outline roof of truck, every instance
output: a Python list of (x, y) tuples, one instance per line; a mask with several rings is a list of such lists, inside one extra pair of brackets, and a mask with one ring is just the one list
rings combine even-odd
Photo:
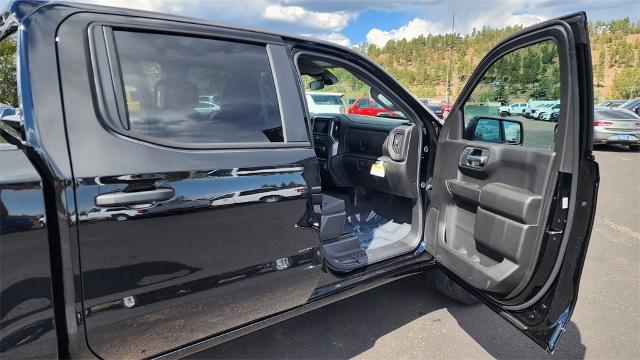
[(319, 44), (336, 49), (336, 50), (366, 57), (350, 48), (331, 42), (314, 38), (293, 34), (262, 29), (240, 26), (219, 22), (212, 22), (197, 18), (150, 11), (117, 7), (80, 3), (61, 1), (44, 1), (12, 0), (5, 9), (0, 9), (2, 16), (0, 20), (0, 38), (2, 38), (4, 32), (8, 26), (14, 19), (21, 22), (37, 10), (44, 7), (64, 7), (75, 8), (79, 10), (88, 10), (98, 12), (108, 12), (113, 14), (151, 18), (182, 22), (208, 26), (214, 26), (229, 29), (247, 31), (267, 35), (277, 36), (300, 42)]

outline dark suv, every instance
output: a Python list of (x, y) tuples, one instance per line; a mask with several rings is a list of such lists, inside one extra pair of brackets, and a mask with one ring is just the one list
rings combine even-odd
[[(99, 6), (16, 1), (2, 16), (0, 39), (17, 50), (7, 63), (17, 65), (21, 115), (17, 122), (0, 122), (1, 135), (12, 146), (3, 146), (0, 193), (3, 234), (0, 240), (1, 292), (1, 357), (126, 358), (181, 357), (399, 278), (430, 270), (439, 288), (454, 299), (471, 303), (476, 297), (547, 351), (553, 351), (572, 313), (593, 220), (599, 173), (591, 152), (593, 116), (590, 52), (585, 13), (578, 13), (539, 24), (507, 38), (487, 54), (460, 95), (444, 124), (378, 65), (349, 48), (303, 37), (212, 24), (193, 19)], [(497, 117), (493, 102), (476, 101), (495, 89), (496, 62), (517, 52), (536, 51), (541, 43), (558, 54), (548, 65), (559, 67), (560, 109), (557, 125), (532, 131), (518, 119)], [(304, 95), (309, 90), (366, 94), (394, 117), (333, 113), (309, 115)], [(203, 97), (210, 103), (207, 111), (200, 111)]]

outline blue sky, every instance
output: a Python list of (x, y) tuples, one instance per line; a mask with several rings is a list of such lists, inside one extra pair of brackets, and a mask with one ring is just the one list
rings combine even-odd
[[(466, 33), (483, 26), (498, 27), (517, 24), (528, 25), (575, 11), (585, 10), (591, 20), (608, 20), (629, 16), (632, 21), (640, 21), (640, 0), (581, 0), (565, 1), (543, 0), (453, 0), (449, 1), (439, 0), (236, 0), (230, 1), (208, 0), (79, 0), (85, 2), (178, 14), (238, 25), (262, 28), (317, 37), (345, 45), (353, 45), (366, 42), (382, 45), (390, 39), (411, 38), (424, 34), (449, 32), (451, 28), (451, 15), (456, 12), (456, 32)], [(0, 5), (4, 6), (9, 0), (0, 0)]]

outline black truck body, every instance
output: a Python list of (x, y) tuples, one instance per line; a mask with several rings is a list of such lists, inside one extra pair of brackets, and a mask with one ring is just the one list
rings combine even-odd
[[(4, 358), (124, 358), (181, 357), (382, 284), (436, 267), (548, 351), (553, 351), (573, 309), (595, 209), (599, 171), (591, 153), (592, 109), (591, 68), (585, 14), (579, 13), (538, 25), (506, 39), (487, 55), (443, 123), (387, 73), (358, 52), (335, 45), (302, 37), (239, 28), (147, 12), (76, 4), (13, 1), (3, 16), (1, 38), (16, 37), (20, 124), (4, 121), (0, 130), (7, 142), (0, 151), (0, 305), (0, 355)], [(270, 74), (262, 76), (275, 84), (276, 102), (255, 113), (275, 112), (281, 125), (261, 131), (269, 141), (235, 138), (236, 128), (219, 141), (180, 142), (148, 129), (136, 130), (134, 114), (145, 111), (145, 95), (126, 84), (133, 61), (123, 58), (143, 37), (162, 37), (168, 58), (181, 56), (171, 51), (184, 37), (206, 50), (208, 39), (246, 46), (245, 59), (258, 58), (266, 50)], [(545, 152), (510, 142), (492, 143), (469, 139), (463, 124), (463, 106), (486, 69), (510, 51), (546, 39), (558, 44), (563, 109), (555, 133), (555, 150)], [(378, 90), (397, 105), (388, 107), (406, 118), (368, 119), (346, 114), (309, 115), (299, 74), (310, 74), (329, 85), (326, 75), (312, 67), (332, 62), (353, 70)], [(368, 224), (353, 222), (351, 211), (361, 206), (373, 206), (381, 224), (408, 230), (398, 242), (374, 249), (356, 241), (340, 229), (349, 221), (355, 234)], [(192, 93), (192, 85), (175, 78), (161, 78), (153, 89), (166, 98), (164, 111)], [(271, 88), (260, 85), (234, 90), (260, 97)], [(496, 118), (475, 118), (468, 124), (476, 130), (482, 120), (510, 121)], [(383, 176), (373, 175), (378, 162), (384, 162)], [(201, 97), (200, 103), (214, 107), (212, 98)], [(394, 216), (406, 213), (404, 228)], [(221, 113), (233, 106), (220, 100)]]

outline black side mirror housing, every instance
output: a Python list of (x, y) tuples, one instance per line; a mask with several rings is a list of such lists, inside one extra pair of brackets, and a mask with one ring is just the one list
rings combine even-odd
[(524, 131), (522, 122), (517, 120), (480, 116), (476, 116), (469, 121), (465, 128), (464, 137), (467, 140), (488, 142), (515, 145), (523, 145)]

